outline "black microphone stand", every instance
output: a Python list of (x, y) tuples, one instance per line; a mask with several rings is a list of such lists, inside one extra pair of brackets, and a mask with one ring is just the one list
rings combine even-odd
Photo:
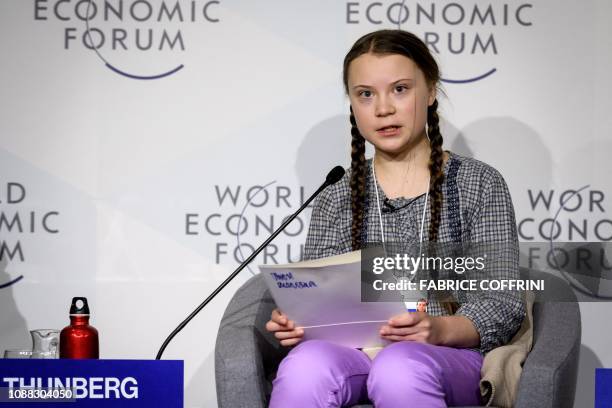
[(234, 278), (275, 238), (278, 234), (284, 230), (289, 223), (299, 215), (320, 192), (328, 186), (340, 180), (344, 174), (344, 168), (337, 166), (330, 171), (325, 182), (305, 201), (299, 209), (295, 212), (261, 245), (244, 261), (241, 264), (222, 284), (218, 287), (185, 319), (178, 325), (166, 339), (159, 350), (156, 356), (156, 360), (160, 360), (164, 351), (170, 342), (197, 314)]

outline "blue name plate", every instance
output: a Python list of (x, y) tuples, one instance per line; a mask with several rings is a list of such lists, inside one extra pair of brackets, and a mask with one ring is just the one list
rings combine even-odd
[(595, 408), (599, 408), (612, 407), (612, 369), (597, 368), (595, 374)]
[(183, 408), (183, 361), (171, 360), (120, 360), (0, 359), (0, 406), (34, 408), (39, 406), (47, 408), (58, 407), (68, 408), (93, 407), (150, 407)]

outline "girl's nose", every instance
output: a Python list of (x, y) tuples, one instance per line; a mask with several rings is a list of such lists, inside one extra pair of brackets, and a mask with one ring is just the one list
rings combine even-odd
[(382, 117), (385, 116), (395, 113), (395, 108), (392, 103), (390, 99), (385, 97), (381, 97), (378, 101), (375, 112), (376, 116)]

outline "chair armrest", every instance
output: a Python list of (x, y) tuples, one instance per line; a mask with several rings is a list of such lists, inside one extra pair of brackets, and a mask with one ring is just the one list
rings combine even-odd
[(270, 333), (265, 330), (265, 324), (270, 318), (271, 312), (276, 306), (259, 274), (248, 280), (234, 295), (226, 309), (218, 331), (215, 349), (215, 371), (218, 406), (222, 408), (251, 407), (266, 407), (268, 397), (271, 391), (270, 379), (275, 374), (274, 370), (287, 352)]
[(519, 385), (516, 407), (573, 407), (575, 394), (578, 359), (581, 341), (581, 320), (578, 302), (548, 302), (534, 304), (534, 334), (533, 347), (525, 362)]

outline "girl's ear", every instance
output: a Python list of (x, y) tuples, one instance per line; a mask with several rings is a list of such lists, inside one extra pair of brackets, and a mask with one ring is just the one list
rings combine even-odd
[(428, 106), (431, 106), (434, 102), (436, 98), (437, 94), (437, 90), (435, 86), (431, 86), (430, 88), (428, 100)]

